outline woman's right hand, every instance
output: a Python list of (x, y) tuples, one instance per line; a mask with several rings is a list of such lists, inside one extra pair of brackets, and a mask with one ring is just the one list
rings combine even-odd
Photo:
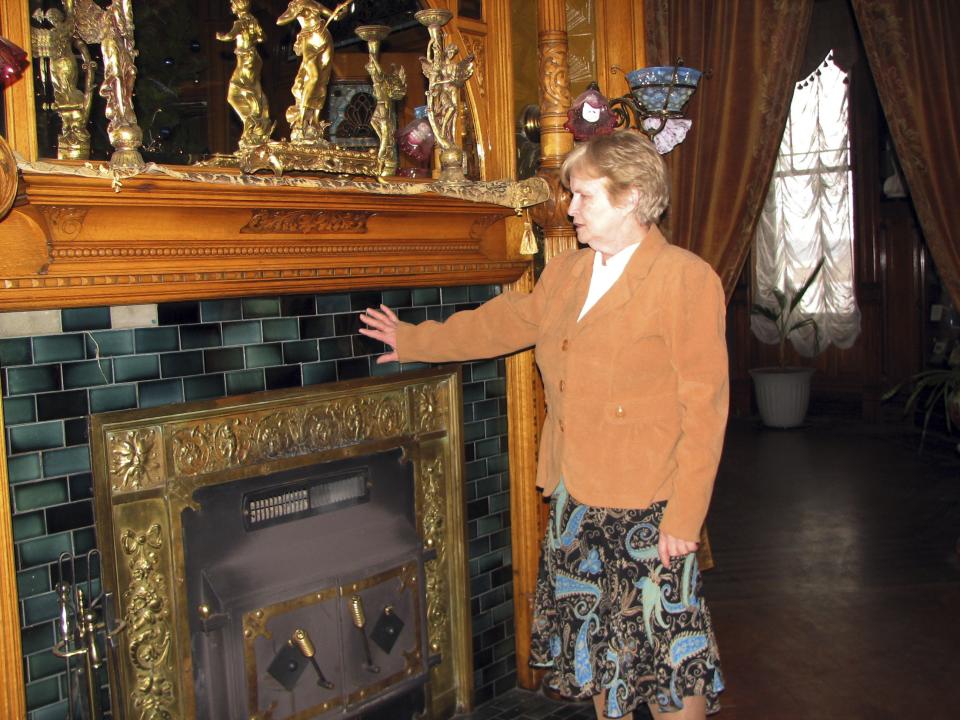
[(360, 314), (360, 320), (368, 327), (360, 327), (359, 332), (366, 336), (382, 342), (390, 348), (391, 352), (386, 353), (377, 358), (377, 364), (381, 364), (398, 361), (398, 353), (396, 352), (398, 319), (394, 312), (385, 305), (381, 304), (379, 310), (369, 308)]

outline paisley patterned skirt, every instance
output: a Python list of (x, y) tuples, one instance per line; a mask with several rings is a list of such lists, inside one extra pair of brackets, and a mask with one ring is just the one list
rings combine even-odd
[(660, 563), (657, 552), (658, 530), (665, 503), (657, 503), (641, 511), (583, 506), (567, 494), (562, 482), (552, 495), (548, 525), (542, 551), (532, 635), (531, 665), (551, 669), (544, 682), (562, 695), (580, 699), (607, 692), (606, 716), (619, 719), (643, 704), (655, 704), (662, 711), (682, 709), (684, 696), (705, 696), (708, 714), (719, 710), (717, 697), (724, 687), (709, 610), (701, 596), (701, 581), (695, 553), (674, 559), (668, 569)]

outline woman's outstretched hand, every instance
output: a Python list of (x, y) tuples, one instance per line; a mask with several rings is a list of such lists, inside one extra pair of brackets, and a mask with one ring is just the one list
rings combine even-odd
[(360, 314), (360, 320), (368, 327), (360, 327), (359, 332), (366, 336), (382, 342), (390, 348), (391, 352), (386, 353), (377, 358), (377, 363), (381, 364), (398, 361), (398, 353), (396, 352), (398, 319), (394, 312), (387, 305), (380, 304), (380, 310), (369, 308)]

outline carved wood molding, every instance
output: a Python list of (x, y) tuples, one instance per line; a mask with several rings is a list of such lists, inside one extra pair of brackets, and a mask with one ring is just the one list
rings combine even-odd
[(137, 303), (165, 300), (431, 285), (508, 283), (520, 276), (529, 262), (506, 242), (506, 222), (514, 211), (502, 206), (428, 194), (400, 196), (375, 195), (348, 189), (319, 191), (313, 188), (234, 185), (207, 186), (198, 194), (196, 183), (160, 175), (125, 179), (121, 192), (112, 190), (109, 181), (65, 175), (22, 173), (14, 205), (0, 226), (0, 311)]

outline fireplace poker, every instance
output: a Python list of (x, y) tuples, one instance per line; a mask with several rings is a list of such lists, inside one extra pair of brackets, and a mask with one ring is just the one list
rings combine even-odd
[[(59, 582), (56, 589), (58, 597), (58, 625), (60, 638), (51, 651), (54, 655), (66, 660), (67, 680), (68, 719), (102, 717), (102, 710), (96, 671), (101, 667), (103, 659), (100, 650), (101, 637), (106, 639), (108, 644), (112, 646), (114, 636), (124, 629), (125, 623), (114, 625), (111, 617), (108, 622), (100, 619), (101, 607), (106, 594), (101, 590), (94, 593), (93, 570), (94, 560), (99, 564), (100, 556), (99, 550), (91, 549), (85, 556), (87, 578), (83, 587), (78, 584), (76, 578), (76, 557), (65, 552), (58, 557)], [(74, 669), (72, 658), (83, 656), (84, 663), (81, 668)], [(80, 697), (80, 675), (83, 675), (86, 698)], [(113, 716), (122, 720), (122, 714), (115, 711)], [(68, 566), (70, 581), (66, 580)], [(112, 676), (114, 668), (108, 667)]]
[(300, 651), (312, 664), (318, 676), (317, 684), (327, 689), (334, 689), (334, 684), (326, 679), (316, 659), (315, 647), (307, 632), (303, 629), (298, 628), (294, 632), (290, 642), (295, 645)]
[(365, 656), (365, 668), (372, 673), (380, 673), (380, 667), (373, 663), (372, 656), (368, 640), (365, 631), (366, 619), (361, 597), (358, 595), (352, 595), (350, 602), (350, 607), (353, 623), (359, 632), (361, 637)]

